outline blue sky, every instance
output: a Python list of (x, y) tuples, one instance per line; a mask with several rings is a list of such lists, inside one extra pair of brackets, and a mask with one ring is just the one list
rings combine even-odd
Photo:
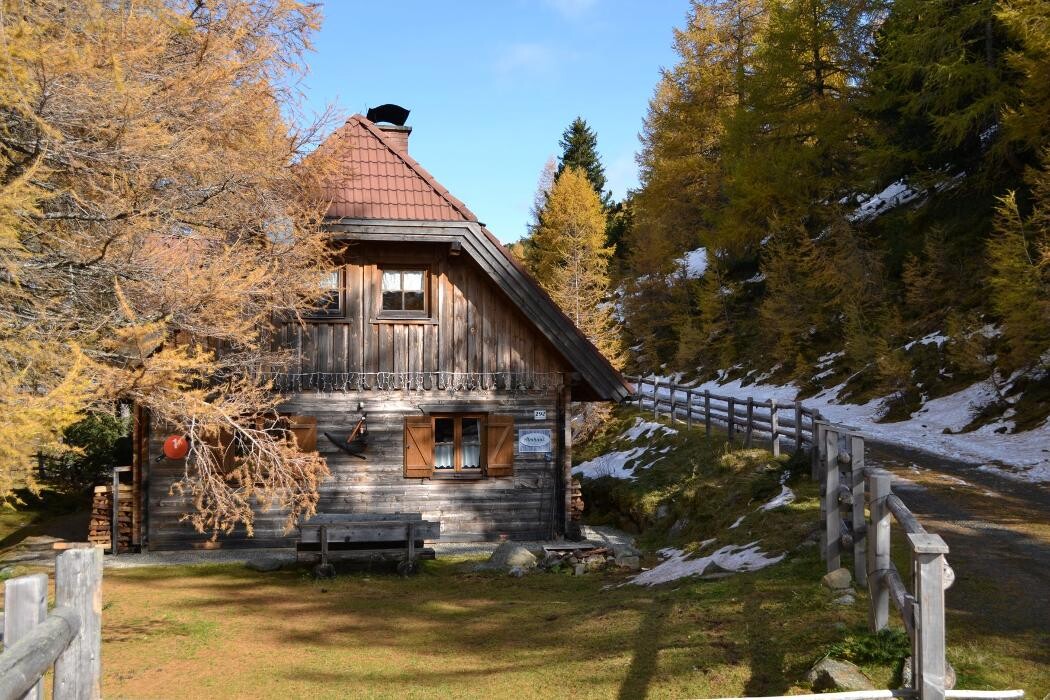
[(530, 0), (365, 2), (358, 0), (329, 0), (324, 3), (324, 27), (315, 40), (316, 52), (308, 57), (310, 71), (304, 90), (314, 110), (332, 102), (348, 115), (389, 101), (411, 109), (410, 153), (442, 183), (461, 199), (505, 242), (522, 236), (538, 178), (547, 157), (557, 154), (560, 134), (576, 115), (583, 116), (596, 131), (609, 185), (617, 199), (637, 183), (637, 136), (661, 67), (673, 64), (672, 28), (683, 23), (689, 0)]

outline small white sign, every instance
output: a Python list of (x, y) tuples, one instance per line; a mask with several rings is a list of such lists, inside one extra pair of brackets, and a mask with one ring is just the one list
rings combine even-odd
[(549, 453), (551, 450), (552, 438), (550, 429), (519, 429), (518, 436), (518, 450), (520, 454), (531, 453)]
[(546, 409), (534, 409), (534, 420), (541, 421), (546, 419)]

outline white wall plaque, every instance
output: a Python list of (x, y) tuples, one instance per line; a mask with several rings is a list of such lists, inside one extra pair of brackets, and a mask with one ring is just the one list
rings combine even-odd
[(534, 409), (534, 420), (541, 421), (546, 419), (546, 409)]
[(518, 434), (518, 451), (520, 454), (533, 453), (547, 453), (551, 452), (552, 439), (551, 438), (551, 430), (547, 429), (519, 429)]

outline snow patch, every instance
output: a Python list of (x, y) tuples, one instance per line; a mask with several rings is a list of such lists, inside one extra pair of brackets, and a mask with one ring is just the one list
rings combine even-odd
[(647, 452), (647, 447), (637, 447), (626, 451), (617, 451), (601, 455), (596, 458), (580, 464), (573, 468), (572, 473), (588, 478), (597, 478), (607, 476), (619, 479), (631, 480), (635, 478), (633, 473), (634, 467), (627, 468), (626, 464), (631, 461), (636, 460)]
[(703, 276), (708, 266), (708, 253), (706, 248), (700, 247), (687, 253), (677, 261), (679, 267), (687, 279), (696, 279)]
[(853, 222), (862, 222), (869, 221), (894, 208), (915, 200), (923, 196), (924, 192), (913, 189), (902, 179), (889, 185), (882, 191), (863, 201), (863, 203), (846, 218)]
[(670, 435), (677, 434), (677, 430), (656, 422), (646, 421), (641, 418), (636, 418), (635, 424), (621, 435), (620, 439), (636, 442), (641, 438), (650, 438), (656, 435), (665, 434)]
[(738, 518), (732, 525), (730, 525), (728, 529), (734, 529), (741, 525), (744, 520), (746, 519), (746, 515), (743, 515)]
[(945, 335), (939, 332), (934, 332), (920, 339), (911, 341), (903, 346), (903, 349), (907, 351), (916, 345), (922, 345), (935, 344), (940, 347), (950, 339)]
[(759, 510), (764, 511), (769, 511), (791, 503), (796, 500), (796, 496), (790, 488), (785, 485), (782, 485), (782, 490), (780, 494), (765, 504), (761, 506)]
[[(673, 548), (665, 548), (658, 552), (666, 559), (650, 570), (633, 577), (629, 582), (636, 585), (652, 586), (677, 580), (685, 577), (701, 575), (712, 565), (723, 571), (734, 572), (756, 571), (780, 562), (785, 558), (786, 554), (770, 557), (761, 552), (757, 541), (746, 545), (726, 545), (707, 556), (692, 558), (684, 551)], [(703, 543), (701, 547), (712, 542), (708, 540)]]

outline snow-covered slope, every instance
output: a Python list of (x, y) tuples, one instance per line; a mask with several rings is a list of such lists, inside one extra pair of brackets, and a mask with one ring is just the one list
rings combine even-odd
[[(906, 421), (887, 423), (876, 422), (884, 413), (883, 398), (863, 404), (851, 404), (838, 401), (843, 384), (802, 401), (805, 405), (819, 410), (828, 420), (853, 427), (874, 440), (923, 450), (950, 458), (973, 463), (983, 469), (997, 471), (1012, 478), (1036, 483), (1050, 482), (1050, 419), (1034, 430), (1011, 433), (1013, 426), (1009, 420), (988, 424), (972, 432), (958, 433), (968, 424), (979, 409), (995, 399), (994, 387), (988, 381), (975, 384), (954, 394), (928, 401)], [(762, 401), (773, 397), (781, 404), (793, 402), (799, 391), (794, 385), (742, 384), (741, 380), (721, 381), (711, 381), (697, 385), (697, 389), (744, 398), (751, 396)], [(667, 389), (661, 388), (662, 395), (668, 395)]]

